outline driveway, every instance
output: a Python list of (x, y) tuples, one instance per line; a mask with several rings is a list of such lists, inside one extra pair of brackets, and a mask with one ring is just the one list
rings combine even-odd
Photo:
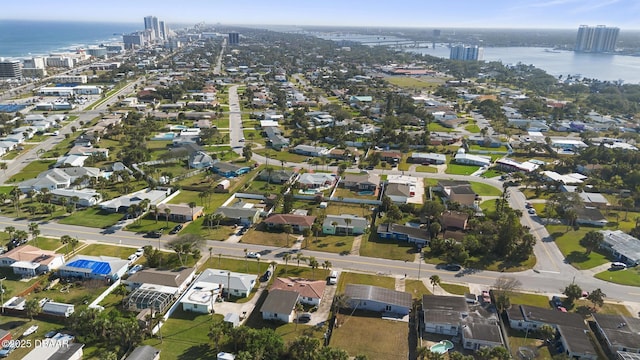
[(233, 313), (237, 314), (241, 318), (245, 314), (244, 318), (240, 322), (242, 325), (253, 311), (255, 307), (256, 303), (261, 296), (262, 292), (266, 289), (266, 283), (259, 283), (257, 292), (253, 296), (251, 300), (245, 303), (241, 303), (229, 302), (226, 301), (222, 302), (216, 302), (214, 305), (214, 312), (220, 314), (225, 315), (229, 313)]
[(315, 325), (326, 322), (329, 318), (332, 302), (337, 290), (337, 285), (327, 285), (325, 289), (317, 311), (311, 313), (311, 319), (308, 325)]

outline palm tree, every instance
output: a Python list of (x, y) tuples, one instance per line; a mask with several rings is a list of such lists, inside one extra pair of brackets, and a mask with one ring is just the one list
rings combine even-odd
[(433, 275), (429, 278), (430, 280), (430, 282), (433, 287), (433, 291), (435, 294), (435, 287), (439, 285), (440, 285), (441, 281), (440, 277), (437, 275)]
[(194, 213), (194, 209), (197, 205), (196, 202), (192, 202), (194, 201), (190, 202), (189, 201), (188, 205), (191, 210), (191, 219), (193, 220)]
[(122, 297), (122, 303), (124, 303), (124, 300), (127, 293), (127, 289), (125, 284), (121, 282), (113, 291), (113, 294), (116, 295), (121, 295)]
[(329, 260), (325, 260), (322, 264), (323, 269), (328, 270), (332, 267), (332, 263)]
[(286, 224), (282, 226), (283, 232), (285, 233), (286, 239), (286, 245), (288, 248), (289, 244), (289, 235), (292, 231), (292, 226), (288, 224)]
[(5, 228), (5, 232), (7, 232), (9, 236), (9, 240), (13, 240), (13, 234), (15, 233), (16, 229), (14, 226), (8, 226), (6, 227)]
[(71, 241), (72, 237), (68, 235), (63, 235), (60, 239), (62, 244), (64, 244), (65, 245), (67, 249), (66, 248), (66, 253), (68, 253), (68, 247)]
[(164, 211), (166, 220), (166, 226), (168, 229), (169, 225), (169, 217), (171, 213), (171, 209), (169, 207), (165, 207)]
[(75, 249), (75, 248), (79, 243), (79, 241), (77, 237), (72, 237), (69, 243), (71, 245), (72, 253)]
[(294, 308), (296, 316), (296, 319), (295, 324), (296, 322), (295, 328), (297, 332), (298, 321), (298, 317), (300, 312), (304, 311), (304, 309), (301, 303), (299, 302), (298, 301), (295, 305), (295, 308)]
[(296, 255), (295, 259), (297, 260), (297, 265), (299, 268), (300, 264), (300, 261), (304, 259), (302, 252), (297, 252)]
[(275, 273), (275, 271), (277, 264), (277, 262), (276, 261), (272, 261), (271, 260), (270, 265), (272, 269), (272, 273), (276, 274)]
[(345, 218), (344, 220), (346, 227), (346, 235), (349, 236), (349, 228), (352, 221), (350, 218)]
[(248, 249), (246, 248), (243, 249), (245, 256), (244, 255), (246, 267), (246, 271), (248, 274), (248, 259), (247, 255), (248, 253)]
[(308, 263), (309, 265), (312, 269), (312, 276), (315, 280), (315, 269), (317, 269), (319, 265), (319, 263), (316, 259), (315, 257), (311, 256), (308, 259)]
[(155, 204), (152, 208), (153, 214), (154, 212), (155, 219), (155, 223), (158, 223), (159, 211), (158, 207)]
[(288, 266), (288, 262), (291, 258), (291, 254), (287, 253), (283, 255), (283, 259), (285, 262), (285, 277), (287, 274)]

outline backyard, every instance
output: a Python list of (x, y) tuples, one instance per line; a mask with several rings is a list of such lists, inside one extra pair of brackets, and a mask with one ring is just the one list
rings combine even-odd
[(346, 350), (350, 356), (365, 355), (371, 360), (406, 359), (409, 352), (407, 340), (409, 330), (408, 323), (400, 321), (385, 320), (380, 318), (379, 313), (357, 312), (353, 315), (349, 314), (340, 315), (342, 325), (334, 327), (331, 339), (330, 346), (340, 348)]

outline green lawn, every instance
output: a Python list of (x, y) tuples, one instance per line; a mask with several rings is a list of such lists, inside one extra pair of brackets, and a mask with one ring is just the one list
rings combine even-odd
[(132, 223), (126, 226), (124, 230), (139, 233), (145, 233), (153, 231), (162, 231), (166, 234), (170, 232), (175, 226), (181, 223), (170, 221), (167, 222), (164, 218), (164, 214), (160, 213), (158, 217), (158, 222), (155, 221), (155, 215), (149, 214), (145, 217), (143, 219), (139, 219)]
[(490, 185), (484, 183), (476, 182), (470, 182), (472, 190), (478, 194), (478, 195), (485, 196), (500, 196), (502, 192), (501, 190)]
[(257, 179), (248, 183), (249, 187), (245, 190), (242, 191), (252, 193), (259, 194), (263, 194), (267, 193), (272, 194), (277, 194), (281, 193), (285, 185), (277, 184), (271, 184), (265, 181), (257, 180)]
[(551, 360), (552, 358), (548, 346), (545, 346), (544, 341), (539, 339), (535, 338), (535, 333), (531, 331), (528, 334), (524, 331), (520, 331), (507, 327), (508, 339), (509, 344), (512, 351), (513, 358), (516, 359), (520, 358), (517, 353), (517, 351), (520, 347), (525, 346), (531, 349), (535, 349), (536, 354), (535, 360)]
[(468, 165), (463, 165), (459, 164), (449, 163), (445, 172), (447, 174), (466, 175), (470, 175), (477, 171), (480, 167), (476, 166)]
[[(161, 329), (162, 335), (162, 342), (157, 338), (150, 338), (144, 341), (143, 344), (153, 346), (161, 351), (161, 359), (207, 359), (212, 358), (213, 348), (209, 345), (211, 342), (207, 336), (212, 320), (212, 315), (189, 312), (183, 312), (180, 306), (167, 321)], [(223, 314), (215, 314), (213, 316), (222, 318)]]
[(97, 244), (90, 244), (84, 248), (79, 251), (79, 255), (80, 254), (92, 256), (108, 256), (126, 259), (135, 252), (135, 249), (128, 247), (117, 246), (113, 245)]
[(343, 271), (339, 277), (337, 293), (342, 293), (346, 287), (347, 284), (354, 284), (371, 285), (385, 288), (395, 290), (395, 279), (391, 277), (377, 275), (367, 274), (349, 272)]
[(471, 133), (480, 133), (481, 131), (481, 130), (477, 124), (472, 124), (465, 126), (465, 129)]
[(23, 281), (22, 277), (18, 275), (14, 274), (13, 269), (9, 267), (0, 267), (0, 278), (4, 278), (6, 279), (3, 283), (6, 289), (4, 297), (6, 302), (11, 296), (15, 296), (29, 287), (35, 283), (40, 280), (44, 280), (44, 276), (33, 278), (27, 281)]
[(453, 129), (446, 127), (445, 127), (434, 121), (433, 121), (428, 124), (428, 130), (431, 132), (451, 132), (454, 130)]
[(117, 213), (110, 213), (97, 208), (89, 208), (77, 211), (57, 221), (62, 224), (71, 225), (83, 226), (97, 228), (106, 228), (116, 224), (123, 216), (123, 214)]
[(542, 295), (532, 294), (526, 293), (514, 292), (508, 295), (511, 303), (512, 304), (535, 306), (543, 308), (548, 308), (550, 305), (548, 297)]
[(417, 78), (402, 76), (393, 76), (391, 77), (386, 77), (385, 80), (390, 83), (399, 87), (406, 88), (419, 89), (423, 89), (434, 88), (440, 83), (436, 82), (425, 81)]
[[(263, 245), (279, 247), (290, 247), (295, 241), (298, 234), (287, 234), (283, 232), (275, 230), (271, 231), (267, 230), (265, 224), (259, 224), (257, 228), (252, 228), (243, 235), (241, 241), (242, 243)], [(288, 245), (287, 242), (287, 236), (288, 238)]]
[(315, 236), (312, 236), (305, 240), (303, 243), (306, 249), (314, 251), (321, 251), (333, 253), (346, 253), (350, 252), (354, 241), (354, 236), (320, 235), (322, 236), (318, 236), (317, 241)]
[(57, 249), (64, 245), (58, 239), (46, 237), (38, 237), (34, 240), (31, 240), (27, 243), (30, 245), (35, 246), (41, 249), (46, 250), (50, 250), (52, 251)]
[(421, 299), (423, 295), (431, 295), (431, 291), (428, 290), (423, 281), (415, 279), (405, 279), (405, 292), (410, 293), (413, 299)]
[(416, 167), (416, 171), (419, 172), (433, 173), (437, 173), (437, 168), (433, 166), (427, 165), (419, 165)]
[(379, 239), (376, 233), (371, 233), (369, 236), (364, 238), (360, 247), (360, 255), (369, 257), (384, 258), (394, 260), (398, 260), (413, 261), (417, 252), (416, 247), (413, 245), (406, 242), (399, 242), (395, 240), (385, 239)]
[(449, 283), (440, 283), (440, 287), (447, 292), (451, 294), (458, 295), (464, 295), (465, 293), (469, 293), (469, 287), (464, 285), (453, 284)]
[(275, 151), (271, 149), (258, 149), (253, 152), (267, 157), (268, 154), (270, 165), (273, 160), (272, 166), (276, 166), (281, 164), (280, 161), (283, 160), (289, 162), (303, 163), (308, 157), (292, 153), (285, 151)]
[(471, 145), (469, 146), (470, 152), (477, 151), (485, 151), (498, 152), (502, 152), (506, 153), (508, 151), (507, 147), (503, 145), (499, 147), (488, 147), (477, 145)]
[(13, 176), (9, 179), (9, 182), (19, 182), (24, 180), (36, 178), (42, 171), (48, 170), (50, 166), (54, 165), (57, 162), (54, 160), (37, 160), (31, 162), (26, 166), (18, 173)]
[(632, 286), (640, 287), (640, 268), (636, 267), (622, 270), (611, 271), (607, 270), (599, 273), (594, 276), (597, 278), (605, 281), (612, 282), (618, 284)]
[(407, 323), (399, 321), (394, 321), (381, 319), (373, 314), (367, 313), (356, 313), (355, 315), (343, 314), (338, 317), (340, 326), (334, 328), (330, 344), (331, 346), (343, 349), (347, 351), (351, 357), (359, 355), (366, 355), (368, 360), (407, 359), (409, 352), (407, 338), (408, 338), (409, 328)]
[(480, 203), (480, 207), (483, 211), (484, 212), (494, 212), (496, 208), (496, 200), (498, 199), (490, 199), (492, 200), (487, 200)]
[(15, 188), (12, 186), (0, 186), (0, 193), (5, 194), (10, 194), (10, 192)]
[(362, 207), (359, 205), (337, 202), (330, 202), (329, 206), (324, 210), (327, 215), (336, 215), (349, 214), (361, 217), (368, 215), (372, 215), (371, 214), (370, 206), (366, 206)]
[(589, 269), (606, 263), (610, 261), (606, 255), (596, 252), (586, 255), (586, 249), (579, 243), (587, 232), (598, 229), (586, 227), (582, 227), (576, 231), (571, 228), (567, 231), (566, 225), (547, 225), (546, 227), (550, 235), (555, 239), (555, 243), (566, 258), (566, 260), (579, 270)]
[(482, 174), (481, 177), (486, 178), (491, 178), (499, 176), (505, 173), (501, 171), (494, 169), (489, 169)]

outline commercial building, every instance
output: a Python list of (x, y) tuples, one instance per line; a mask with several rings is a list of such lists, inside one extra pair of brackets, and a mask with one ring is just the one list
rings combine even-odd
[(239, 33), (233, 32), (232, 32), (228, 34), (228, 41), (229, 45), (238, 45), (240, 40), (239, 39)]
[(611, 52), (615, 51), (615, 47), (619, 33), (619, 28), (615, 27), (607, 27), (603, 25), (599, 25), (595, 27), (590, 27), (586, 25), (581, 25), (578, 30), (576, 41), (575, 50), (577, 52), (592, 52), (596, 53), (607, 52)]
[(154, 16), (145, 16), (144, 19), (145, 30), (147, 31), (151, 31), (152, 36), (152, 40), (159, 39), (160, 37), (160, 28), (158, 18)]
[(0, 79), (21, 79), (22, 77), (21, 64), (19, 60), (5, 60), (4, 58), (0, 58)]
[(127, 34), (123, 35), (123, 38), (124, 48), (128, 50), (133, 49), (135, 49), (143, 47), (145, 43), (144, 40), (144, 33), (140, 32), (133, 32), (135, 33)]

